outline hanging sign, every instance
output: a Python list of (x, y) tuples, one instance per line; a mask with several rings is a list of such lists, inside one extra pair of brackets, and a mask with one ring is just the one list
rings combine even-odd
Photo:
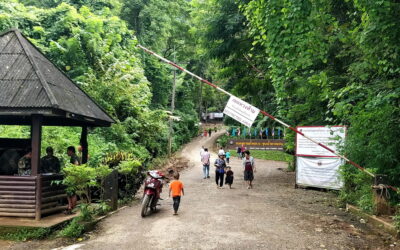
[(315, 157), (303, 157), (297, 156), (296, 175), (296, 183), (297, 185), (323, 188), (339, 190), (343, 187), (343, 182), (340, 177), (339, 170), (340, 166), (344, 164), (343, 160), (339, 158), (329, 158), (325, 157), (321, 158)]
[[(333, 126), (329, 127), (321, 126), (302, 126), (297, 128), (298, 130), (313, 139), (329, 147), (335, 151), (337, 151), (337, 145), (343, 143), (344, 141), (346, 131), (346, 127), (342, 126)], [(337, 157), (336, 155), (314, 143), (301, 135), (296, 135), (296, 155), (299, 156), (324, 157)]]
[(247, 127), (251, 127), (258, 114), (260, 110), (259, 109), (240, 99), (233, 96), (231, 96), (224, 110), (224, 113)]

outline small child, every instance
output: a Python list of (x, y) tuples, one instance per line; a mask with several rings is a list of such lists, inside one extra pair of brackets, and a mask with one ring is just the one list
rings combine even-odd
[(177, 212), (179, 208), (181, 197), (181, 195), (184, 195), (184, 191), (183, 184), (179, 179), (180, 175), (177, 172), (174, 176), (174, 180), (170, 183), (169, 192), (169, 197), (171, 197), (171, 193), (172, 193), (173, 203), (174, 215), (177, 215)]
[(225, 154), (226, 162), (228, 165), (230, 160), (230, 156), (231, 156), (229, 151), (228, 150)]
[(229, 185), (230, 190), (231, 188), (232, 183), (233, 185), (234, 174), (233, 170), (232, 172), (230, 165), (229, 167), (228, 165), (226, 173), (225, 184)]

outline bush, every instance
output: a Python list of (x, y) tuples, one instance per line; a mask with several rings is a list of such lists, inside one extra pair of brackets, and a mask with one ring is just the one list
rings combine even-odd
[(89, 165), (83, 164), (78, 166), (69, 164), (61, 170), (65, 176), (61, 184), (67, 185), (66, 191), (71, 193), (75, 193), (83, 199), (86, 203), (90, 203), (91, 199), (90, 195), (89, 188), (92, 187), (98, 186), (97, 179), (96, 181), (97, 175), (96, 169), (88, 166)]
[(339, 197), (342, 203), (346, 203), (353, 204), (357, 206), (364, 211), (368, 213), (372, 213), (374, 205), (373, 200), (373, 195), (371, 187), (372, 183), (372, 178), (365, 173), (358, 170), (351, 165), (345, 164), (347, 165), (342, 166), (340, 170), (344, 185), (340, 192)]
[(108, 154), (103, 161), (103, 163), (114, 169), (118, 171), (118, 178), (119, 198), (123, 198), (133, 196), (140, 187), (144, 177), (142, 172), (145, 168), (142, 163), (146, 159), (138, 158), (135, 153), (121, 152), (115, 152), (117, 153)]
[(223, 136), (219, 137), (218, 142), (221, 147), (226, 147), (228, 143), (228, 141), (230, 137), (226, 135), (221, 135)]
[(58, 236), (63, 237), (75, 238), (81, 236), (84, 231), (84, 225), (81, 224), (79, 218), (74, 218), (69, 224), (60, 231), (59, 230)]
[[(396, 139), (400, 137), (400, 132), (398, 128), (400, 113), (400, 109), (394, 105), (384, 104), (375, 100), (371, 100), (365, 105), (359, 105), (357, 113), (352, 116), (351, 121), (352, 126), (349, 129), (344, 150), (348, 158), (364, 167), (373, 173), (387, 175), (387, 184), (394, 186), (400, 185), (400, 153), (399, 155), (400, 140)], [(365, 211), (372, 212), (373, 208), (373, 203), (371, 185), (374, 179), (350, 165), (346, 165), (342, 167), (341, 173), (345, 184), (340, 194), (342, 201), (356, 205)], [(399, 203), (399, 196), (392, 193), (391, 198), (392, 203)]]
[(79, 204), (78, 206), (80, 210), (80, 214), (78, 218), (79, 218), (80, 221), (89, 222), (93, 221), (94, 216), (96, 212), (92, 204), (88, 204), (82, 203), (83, 204)]
[(400, 214), (398, 210), (397, 212), (393, 219), (394, 219), (394, 224), (398, 232), (400, 232)]
[(95, 209), (95, 213), (96, 215), (101, 216), (105, 215), (109, 212), (111, 211), (111, 207), (105, 202), (103, 201), (98, 204), (96, 204), (97, 206)]

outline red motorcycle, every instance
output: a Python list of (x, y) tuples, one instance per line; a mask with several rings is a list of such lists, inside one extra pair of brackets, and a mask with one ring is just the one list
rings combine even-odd
[(164, 174), (162, 172), (153, 170), (155, 171), (148, 171), (147, 173), (148, 177), (146, 179), (144, 183), (144, 193), (142, 201), (141, 216), (144, 217), (148, 214), (149, 211), (155, 211), (156, 209), (157, 203), (160, 198), (160, 194), (162, 191)]

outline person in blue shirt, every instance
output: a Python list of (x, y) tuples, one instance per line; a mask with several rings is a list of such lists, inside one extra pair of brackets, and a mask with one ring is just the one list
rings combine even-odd
[(230, 160), (230, 156), (231, 156), (229, 151), (228, 150), (225, 154), (226, 162), (228, 165)]
[(217, 186), (217, 188), (222, 188), (223, 184), (224, 176), (225, 169), (226, 167), (225, 159), (224, 161), (225, 154), (219, 153), (218, 155), (218, 159), (215, 160), (214, 166), (216, 167), (215, 174), (215, 178)]

